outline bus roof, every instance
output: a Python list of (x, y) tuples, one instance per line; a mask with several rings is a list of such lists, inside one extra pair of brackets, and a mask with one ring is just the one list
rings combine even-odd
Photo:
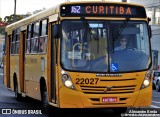
[(57, 13), (59, 12), (59, 4), (55, 6), (40, 12), (35, 14), (23, 19), (11, 24), (6, 27), (6, 31), (11, 30), (15, 28), (17, 28), (24, 25), (28, 24), (41, 19), (47, 18), (47, 17)]
[[(90, 3), (91, 4), (93, 3), (93, 1), (79, 1), (75, 2), (64, 2), (66, 3), (57, 4), (57, 5), (45, 10), (38, 13), (30, 16), (21, 20), (11, 24), (6, 27), (6, 32), (10, 30), (16, 29), (17, 28), (21, 26), (24, 26), (25, 25), (39, 20), (42, 19), (46, 18), (57, 13), (59, 13), (60, 7), (61, 5), (74, 4)], [(105, 3), (121, 5), (126, 5), (137, 6), (145, 8), (144, 7), (143, 5), (142, 5), (130, 3), (122, 2), (114, 2), (98, 1), (94, 1), (94, 4), (95, 3), (103, 3), (101, 4)]]

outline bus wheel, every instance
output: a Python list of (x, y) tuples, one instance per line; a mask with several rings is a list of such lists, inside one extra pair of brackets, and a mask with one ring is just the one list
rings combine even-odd
[(43, 88), (42, 94), (41, 97), (43, 106), (44, 112), (49, 113), (50, 108), (48, 98), (48, 96), (46, 88), (47, 87)]
[(21, 96), (18, 92), (18, 83), (16, 82), (15, 81), (14, 86), (15, 96), (16, 100), (20, 101), (21, 100)]
[(159, 87), (160, 81), (158, 80), (157, 79), (156, 86), (156, 91), (159, 92), (160, 92), (160, 85)]
[(116, 115), (117, 114), (125, 113), (127, 109), (126, 107), (121, 107), (123, 108), (114, 108), (113, 111)]

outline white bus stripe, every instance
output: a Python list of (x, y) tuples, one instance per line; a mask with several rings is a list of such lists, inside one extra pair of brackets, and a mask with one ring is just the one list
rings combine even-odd
[(152, 108), (160, 108), (160, 107), (153, 105), (149, 106)]
[(152, 102), (156, 103), (160, 103), (160, 102), (152, 101)]

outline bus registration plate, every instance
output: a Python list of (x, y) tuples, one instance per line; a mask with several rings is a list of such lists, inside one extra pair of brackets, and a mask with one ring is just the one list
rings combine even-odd
[(118, 98), (116, 97), (102, 97), (102, 103), (114, 103), (118, 102)]

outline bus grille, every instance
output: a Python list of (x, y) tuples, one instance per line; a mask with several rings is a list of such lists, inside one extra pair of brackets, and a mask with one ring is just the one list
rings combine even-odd
[(110, 87), (104, 86), (80, 86), (83, 93), (88, 94), (120, 94), (133, 93), (136, 87), (136, 85), (126, 85), (124, 86), (114, 86)]

